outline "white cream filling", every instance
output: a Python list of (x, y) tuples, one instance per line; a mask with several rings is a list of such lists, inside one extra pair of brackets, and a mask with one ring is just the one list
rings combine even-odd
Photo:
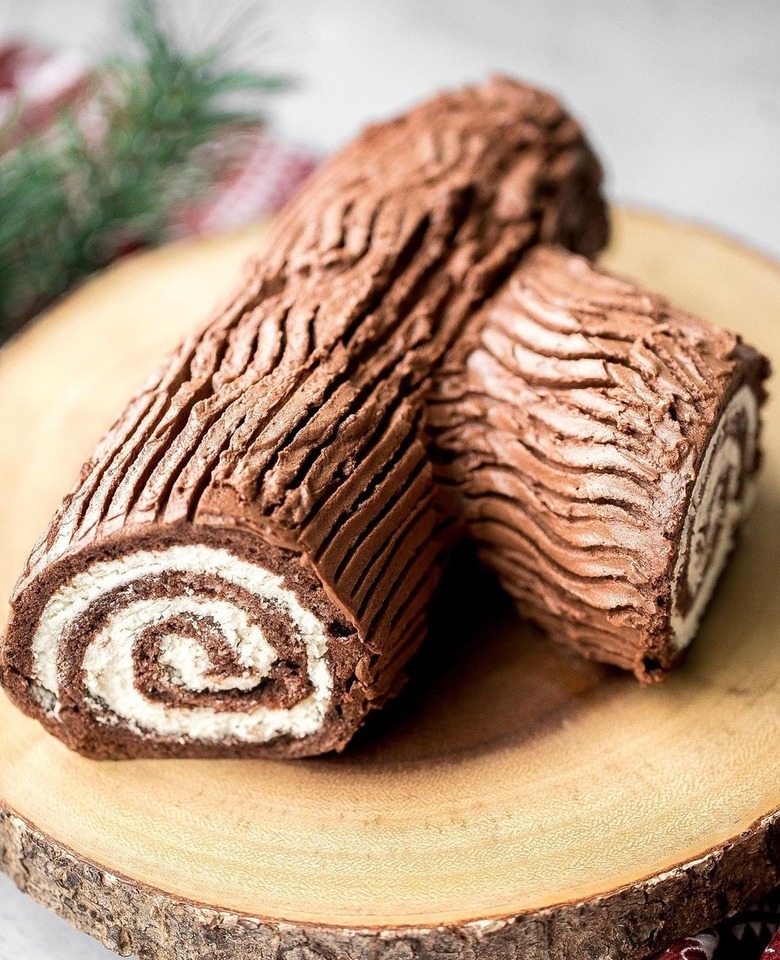
[(54, 716), (60, 709), (57, 661), (60, 640), (69, 624), (105, 594), (147, 577), (176, 572), (214, 575), (275, 605), (306, 650), (308, 677), (314, 690), (305, 698), (287, 710), (256, 705), (241, 712), (220, 711), (210, 707), (175, 707), (148, 699), (134, 685), (133, 643), (142, 630), (181, 615), (208, 616), (218, 623), (225, 642), (232, 646), (243, 669), (241, 676), (217, 678), (209, 674), (209, 655), (196, 641), (172, 630), (161, 643), (161, 660), (175, 682), (193, 692), (255, 688), (278, 657), (261, 628), (251, 622), (244, 612), (229, 601), (208, 599), (194, 594), (134, 600), (111, 611), (103, 628), (89, 641), (82, 666), (87, 699), (136, 729), (166, 737), (211, 741), (226, 739), (258, 744), (285, 734), (300, 738), (314, 733), (320, 728), (332, 694), (332, 676), (326, 659), (327, 639), (321, 622), (300, 604), (294, 592), (285, 587), (280, 576), (236, 557), (228, 551), (197, 544), (131, 553), (117, 559), (96, 562), (61, 586), (44, 607), (32, 644), (32, 679), (40, 690), (38, 701)]
[[(245, 643), (238, 652), (238, 658), (245, 669), (241, 675), (220, 677), (215, 674), (208, 654), (202, 644), (194, 637), (172, 633), (162, 639), (159, 661), (171, 682), (190, 691), (205, 692), (217, 692), (231, 690), (250, 690), (256, 687), (268, 671), (273, 662), (266, 654), (270, 649), (266, 644), (252, 649)], [(195, 615), (214, 616), (213, 609), (209, 604), (203, 604), (199, 611), (192, 611)], [(224, 620), (220, 624), (224, 636), (225, 630)], [(257, 629), (249, 626), (248, 631)]]
[[(689, 645), (697, 631), (702, 617), (733, 546), (736, 530), (751, 501), (750, 481), (740, 498), (739, 489), (743, 472), (751, 467), (754, 459), (758, 428), (758, 404), (754, 392), (747, 386), (742, 386), (729, 402), (710, 440), (692, 494), (681, 537), (672, 585), (671, 642), (678, 651)], [(743, 446), (733, 437), (723, 438), (732, 423), (739, 417), (745, 417), (746, 428)], [(678, 608), (679, 589), (684, 576), (688, 592), (693, 599), (685, 615), (680, 614)], [(707, 548), (709, 528), (718, 523), (718, 538)], [(726, 480), (725, 498), (721, 495)]]

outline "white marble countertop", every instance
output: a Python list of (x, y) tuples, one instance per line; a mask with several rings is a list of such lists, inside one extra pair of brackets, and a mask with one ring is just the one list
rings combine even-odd
[[(495, 70), (510, 72), (560, 92), (584, 122), (607, 167), (610, 196), (713, 225), (780, 258), (780, 59), (776, 42), (780, 34), (780, 4), (772, 0), (634, 0), (630, 5), (620, 0), (425, 0), (383, 0), (265, 0), (255, 21), (268, 26), (271, 35), (262, 41), (258, 62), (281, 67), (301, 78), (298, 88), (278, 99), (272, 110), (275, 123), (286, 135), (324, 151), (343, 141), (364, 122), (398, 110), (440, 87), (480, 78)], [(0, 960), (98, 960), (112, 955), (17, 892), (8, 879), (0, 876)], [(21, 33), (97, 52), (115, 28), (116, 6), (101, 0), (0, 0), (0, 38)], [(201, 0), (170, 0), (176, 17), (184, 16), (188, 24), (209, 21), (207, 35), (224, 21), (226, 9), (250, 10), (254, 0), (230, 0), (218, 5)]]

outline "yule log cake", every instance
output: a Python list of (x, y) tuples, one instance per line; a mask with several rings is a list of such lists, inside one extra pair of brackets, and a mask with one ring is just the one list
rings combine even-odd
[[(2, 657), (2, 681), (14, 700), (70, 746), (90, 756), (312, 754), (344, 747), (367, 713), (399, 688), (405, 664), (424, 638), (427, 607), (454, 541), (472, 536), (517, 601), (555, 637), (650, 678), (664, 672), (685, 645), (723, 563), (755, 469), (763, 360), (753, 350), (630, 286), (599, 274), (564, 249), (593, 256), (607, 237), (599, 165), (578, 127), (553, 97), (500, 78), (489, 84), (438, 97), (394, 121), (371, 128), (323, 167), (275, 225), (267, 254), (251, 265), (233, 302), (177, 350), (106, 435), (32, 555), (15, 591)], [(637, 560), (648, 543), (658, 556)]]

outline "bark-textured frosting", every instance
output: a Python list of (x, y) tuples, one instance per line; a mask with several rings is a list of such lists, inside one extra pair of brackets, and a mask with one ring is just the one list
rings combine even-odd
[(765, 359), (730, 333), (716, 329), (629, 283), (598, 271), (583, 258), (552, 247), (537, 247), (501, 292), (474, 317), (471, 327), (441, 369), (428, 410), (438, 478), (450, 511), (465, 521), (486, 563), (493, 567), (522, 612), (588, 656), (633, 670), (641, 680), (656, 679), (673, 664), (691, 639), (727, 557), (758, 466), (758, 410), (768, 369)]
[(14, 595), (2, 661), (2, 680), (14, 700), (72, 747), (93, 756), (314, 753), (344, 746), (369, 708), (392, 693), (406, 661), (424, 637), (426, 609), (457, 522), (442, 514), (424, 427), (431, 378), (475, 311), (499, 289), (530, 245), (552, 241), (592, 256), (606, 240), (606, 217), (600, 194), (600, 169), (579, 128), (553, 97), (501, 78), (481, 86), (438, 97), (394, 121), (371, 128), (322, 168), (275, 225), (268, 253), (250, 267), (238, 296), (210, 324), (187, 340), (130, 404), (100, 445), (29, 560)]

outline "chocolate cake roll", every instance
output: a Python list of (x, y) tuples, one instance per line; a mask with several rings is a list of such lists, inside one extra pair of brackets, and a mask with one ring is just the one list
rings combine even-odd
[(405, 664), (424, 637), (426, 610), (451, 541), (463, 528), (456, 517), (442, 513), (425, 427), (427, 398), (433, 375), (478, 307), (498, 291), (528, 248), (550, 241), (593, 256), (606, 240), (600, 168), (578, 126), (551, 96), (501, 78), (484, 85), (440, 96), (392, 122), (374, 126), (321, 168), (273, 227), (268, 253), (249, 267), (242, 287), (229, 306), (179, 348), (128, 406), (98, 448), (35, 549), (16, 588), (2, 654), (2, 680), (13, 700), (71, 747), (91, 756), (314, 754), (345, 746), (368, 710), (396, 690)]
[(750, 503), (759, 456), (757, 437), (767, 360), (735, 336), (674, 308), (667, 301), (596, 269), (583, 258), (552, 247), (536, 247), (497, 297), (475, 315), (471, 328), (440, 370), (428, 405), (438, 481), (451, 513), (465, 520), (486, 564), (493, 568), (523, 614), (587, 656), (631, 670), (644, 682), (656, 680), (676, 662), (691, 640), (732, 547), (738, 522)]

